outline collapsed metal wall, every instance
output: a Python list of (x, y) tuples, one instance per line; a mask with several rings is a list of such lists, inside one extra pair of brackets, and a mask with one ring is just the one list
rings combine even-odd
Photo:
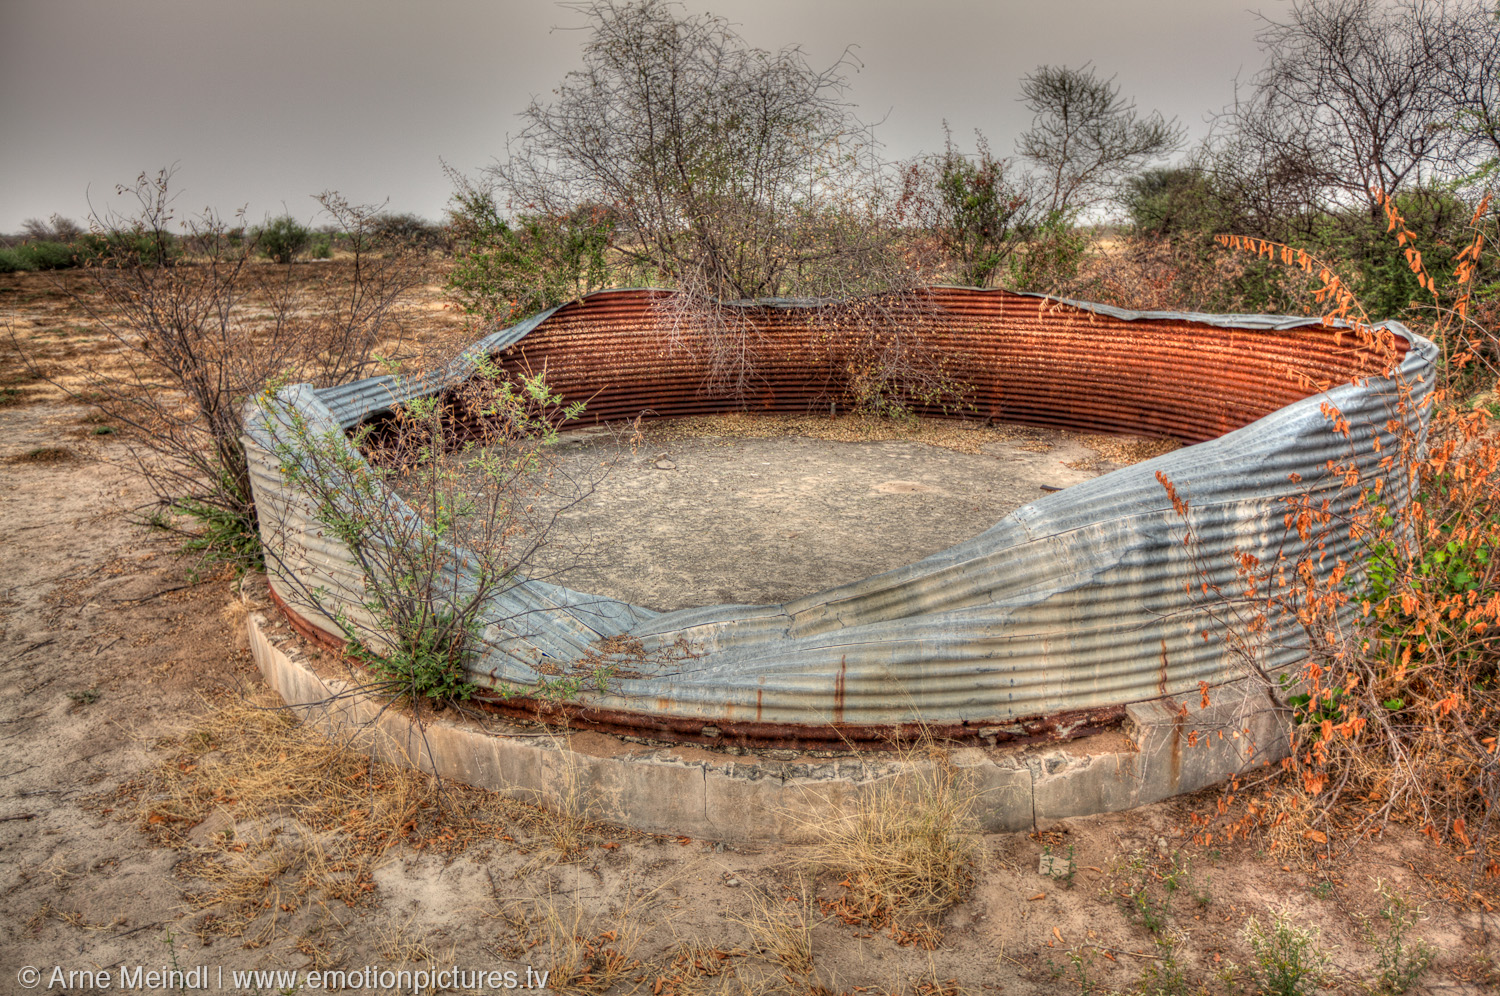
[[(603, 689), (585, 688), (574, 708), (583, 720), (686, 736), (768, 738), (863, 737), (908, 722), (993, 735), (1035, 728), (1028, 720), (1066, 713), (1093, 714), (1239, 676), (1220, 610), (1201, 595), (1200, 581), (1231, 582), (1235, 551), (1270, 559), (1288, 549), (1285, 502), (1307, 494), (1339, 514), (1360, 497), (1329, 465), (1354, 467), (1363, 486), (1391, 472), (1388, 456), (1422, 434), (1436, 348), (1394, 323), (1385, 351), (1314, 319), (1139, 313), (1000, 291), (935, 288), (928, 346), (951, 358), (950, 373), (972, 385), (977, 415), (1088, 430), (1160, 434), (1197, 444), (1044, 497), (967, 541), (905, 567), (780, 605), (708, 607), (661, 613), (536, 581), (519, 584), (494, 601), (484, 655), (470, 667), (477, 683), (525, 692), (611, 636), (636, 637), (647, 653)], [(651, 411), (663, 417), (737, 407), (701, 395), (706, 360), (700, 353), (671, 347), (658, 291), (611, 291), (535, 316), (471, 347), (511, 369), (546, 369), (549, 384), (566, 398), (590, 398), (589, 415), (601, 421)], [(348, 552), (318, 525), (308, 500), (287, 485), (288, 412), (318, 430), (347, 429), (407, 398), (431, 394), (472, 374), (468, 357), (419, 382), (377, 378), (330, 390), (293, 387), (254, 414), (247, 439), (264, 539), (277, 553), (272, 585), (291, 609), (328, 632), (335, 612), (361, 616), (361, 580)], [(830, 371), (809, 347), (812, 307), (784, 304), (748, 309), (764, 356), (752, 408), (799, 412), (829, 396)], [(1260, 664), (1273, 668), (1300, 658), (1306, 641), (1294, 618), (1280, 616), (1259, 637)], [(1322, 569), (1359, 554), (1348, 535), (1330, 535)], [(1187, 523), (1174, 509), (1157, 473), (1171, 480), (1190, 506)], [(1325, 405), (1333, 405), (1350, 426), (1347, 437), (1333, 431)], [(1387, 497), (1404, 497), (1398, 473)]]

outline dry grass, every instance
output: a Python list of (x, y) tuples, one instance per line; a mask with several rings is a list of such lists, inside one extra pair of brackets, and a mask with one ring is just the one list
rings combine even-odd
[(751, 890), (748, 894), (751, 908), (749, 914), (731, 914), (730, 919), (747, 929), (753, 940), (754, 950), (787, 971), (803, 977), (809, 976), (814, 970), (812, 929), (814, 925), (813, 905), (804, 885), (799, 896), (790, 896), (780, 902), (759, 891)]
[(643, 966), (637, 955), (645, 930), (632, 909), (624, 909), (607, 918), (590, 916), (578, 902), (549, 895), (535, 901), (530, 910), (528, 920), (543, 952), (541, 970), (548, 972), (547, 989), (552, 992), (588, 996), (609, 992), (625, 996), (638, 990), (644, 981)]
[(62, 447), (39, 447), (9, 458), (8, 462), (15, 464), (52, 464), (72, 461), (76, 458), (72, 451)]
[(681, 942), (669, 950), (663, 961), (654, 967), (650, 990), (653, 996), (727, 996), (748, 991), (736, 972), (735, 959), (744, 957), (746, 951), (694, 939)]
[(142, 829), (160, 844), (191, 851), (181, 870), (196, 883), (188, 904), (203, 913), (201, 932), (245, 936), (253, 946), (273, 939), (285, 919), (310, 904), (356, 906), (369, 902), (375, 889), (374, 869), (394, 845), (454, 852), (480, 840), (513, 839), (508, 831), (516, 824), (547, 826), (547, 817), (519, 803), (438, 780), (407, 766), (372, 759), (364, 742), (332, 742), (319, 731), (299, 722), (269, 694), (210, 710), (180, 735), (157, 745), (169, 756), (141, 780), (125, 785), (117, 794), (134, 812)]
[(900, 749), (904, 773), (861, 797), (852, 810), (806, 826), (815, 839), (811, 861), (840, 877), (846, 893), (829, 910), (846, 921), (891, 927), (898, 940), (931, 944), (932, 920), (966, 896), (973, 884), (970, 869), (977, 847), (977, 827), (973, 815), (978, 798), (954, 769), (945, 750), (929, 741)]

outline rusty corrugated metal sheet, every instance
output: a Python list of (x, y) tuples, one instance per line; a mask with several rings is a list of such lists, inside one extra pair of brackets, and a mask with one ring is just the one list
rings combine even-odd
[[(1326, 473), (1329, 461), (1355, 465), (1365, 483), (1378, 478), (1402, 431), (1421, 435), (1436, 347), (1393, 323), (1389, 355), (1315, 319), (1137, 313), (1006, 292), (935, 288), (925, 335), (955, 378), (972, 384), (975, 415), (1076, 429), (1167, 435), (1195, 445), (1044, 497), (1012, 514), (979, 536), (903, 568), (781, 605), (712, 607), (660, 613), (537, 582), (520, 583), (495, 600), (485, 654), (471, 669), (481, 684), (523, 691), (543, 678), (533, 666), (543, 658), (565, 667), (601, 637), (629, 634), (652, 654), (685, 643), (695, 655), (629, 667), (643, 677), (617, 679), (571, 706), (582, 718), (681, 736), (776, 739), (776, 730), (859, 735), (916, 722), (952, 729), (1019, 729), (1035, 718), (1102, 710), (1236, 676), (1219, 612), (1192, 593), (1194, 580), (1231, 581), (1236, 550), (1270, 558), (1287, 546), (1283, 501), (1308, 491), (1340, 513), (1359, 496)], [(669, 348), (655, 291), (615, 291), (551, 310), (475, 344), (511, 369), (546, 369), (550, 386), (568, 398), (588, 398), (595, 419), (703, 413), (741, 405), (701, 395), (705, 365), (689, 351)], [(277, 588), (316, 623), (317, 602), (357, 614), (358, 571), (281, 476), (287, 427), (263, 411), (248, 439), (267, 542), (285, 551)], [(749, 407), (786, 412), (824, 406), (844, 387), (811, 343), (816, 305), (748, 307), (764, 352)], [(281, 408), (326, 429), (350, 426), (405, 398), (430, 393), (469, 374), (473, 364), (464, 360), (416, 385), (380, 378), (328, 391), (288, 390)], [(1261, 664), (1275, 668), (1300, 658), (1306, 642), (1293, 619), (1276, 619), (1262, 637)], [(1156, 476), (1159, 471), (1191, 502), (1195, 547), (1183, 546), (1183, 527)], [(1336, 405), (1352, 427), (1348, 438), (1331, 433), (1322, 404)], [(1326, 565), (1359, 553), (1348, 538), (1331, 537)], [(1393, 480), (1388, 495), (1400, 501), (1402, 482)]]

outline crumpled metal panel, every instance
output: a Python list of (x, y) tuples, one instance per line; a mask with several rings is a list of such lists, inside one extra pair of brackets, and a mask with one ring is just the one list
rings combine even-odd
[[(969, 540), (904, 567), (781, 605), (725, 605), (661, 613), (535, 581), (521, 582), (494, 600), (485, 653), (470, 668), (476, 682), (521, 694), (547, 678), (536, 665), (564, 671), (604, 636), (629, 635), (642, 641), (647, 659), (622, 662), (635, 675), (585, 689), (571, 708), (579, 719), (679, 735), (717, 736), (733, 728), (774, 740), (776, 729), (876, 731), (918, 721), (946, 729), (1003, 727), (1039, 717), (1104, 710), (1237, 677), (1241, 666), (1226, 645), (1222, 609), (1202, 596), (1202, 581), (1234, 587), (1233, 554), (1296, 556), (1300, 541), (1284, 527), (1289, 502), (1309, 494), (1340, 515), (1360, 496), (1329, 468), (1353, 466), (1364, 488), (1384, 477), (1388, 502), (1405, 501), (1405, 481), (1388, 466), (1403, 437), (1423, 439), (1436, 347), (1397, 324), (1387, 322), (1401, 360), (1394, 371), (1347, 330), (1307, 318), (1143, 313), (998, 291), (934, 287), (929, 345), (950, 358), (949, 372), (974, 386), (975, 415), (1088, 430), (1162, 434), (1196, 444), (1040, 498)], [(489, 336), (441, 375), (415, 385), (378, 378), (331, 390), (287, 389), (280, 404), (321, 426), (346, 428), (407, 398), (439, 390), (471, 374), (475, 352), (491, 353), (508, 369), (543, 369), (564, 398), (592, 397), (588, 413), (597, 419), (694, 413), (742, 407), (700, 395), (703, 361), (668, 345), (656, 305), (663, 291), (601, 292)], [(280, 473), (288, 433), (263, 408), (253, 415), (247, 441), (266, 544), (283, 553), (272, 583), (284, 600), (316, 626), (332, 607), (358, 614), (359, 572)], [(799, 412), (836, 394), (841, 385), (809, 345), (811, 303), (747, 307), (767, 355), (750, 408)], [(1305, 637), (1287, 616), (1260, 633), (1259, 664), (1273, 669), (1304, 657)], [(1329, 536), (1322, 569), (1360, 554), (1349, 538)], [(1190, 503), (1187, 523), (1174, 511), (1159, 473)], [(1348, 438), (1333, 431), (1325, 406), (1335, 406), (1349, 425)]]

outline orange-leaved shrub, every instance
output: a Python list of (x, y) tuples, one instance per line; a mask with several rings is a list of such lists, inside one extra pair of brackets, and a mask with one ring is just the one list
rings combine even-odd
[[(1277, 847), (1304, 849), (1351, 843), (1398, 820), (1455, 849), (1490, 877), (1500, 877), (1500, 843), (1493, 831), (1500, 807), (1500, 433), (1496, 423), (1495, 313), (1482, 285), (1493, 280), (1494, 250), (1486, 251), (1487, 197), (1473, 217), (1473, 239), (1457, 253), (1452, 280), (1433, 280), (1408, 227), (1387, 197), (1388, 226), (1429, 300), (1415, 303), (1406, 322), (1441, 346), (1437, 383), (1430, 397), (1404, 386), (1405, 405), (1431, 405), (1426, 438), (1398, 411), (1388, 425), (1400, 444), (1383, 452), (1383, 480), (1364, 480), (1353, 466), (1330, 460), (1327, 471), (1353, 490), (1345, 504), (1305, 495), (1286, 500), (1287, 551), (1276, 563), (1238, 554), (1233, 589), (1202, 588), (1229, 606), (1227, 646), (1263, 684), (1288, 721), (1291, 751), (1275, 777), (1252, 784), (1237, 780), (1219, 803), (1217, 816), (1195, 817), (1207, 837), (1222, 820), (1233, 832), (1265, 827)], [(1397, 357), (1391, 334), (1371, 324), (1348, 285), (1332, 268), (1299, 249), (1260, 240), (1222, 235), (1220, 244), (1312, 274), (1326, 322), (1340, 321), (1367, 343), (1384, 345), (1395, 368)], [(1256, 642), (1276, 613), (1294, 613), (1309, 650), (1302, 664), (1277, 673), (1257, 668)], [(1330, 564), (1333, 536), (1357, 541), (1353, 557)], [(1349, 436), (1349, 424), (1334, 406), (1324, 403), (1332, 432)]]

